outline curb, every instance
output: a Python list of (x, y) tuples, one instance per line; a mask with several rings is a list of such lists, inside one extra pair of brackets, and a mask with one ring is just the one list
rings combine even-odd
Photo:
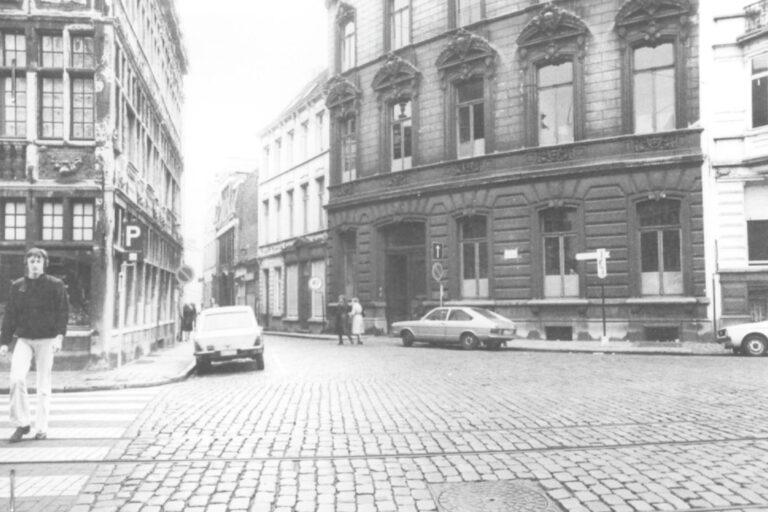
[[(52, 387), (52, 392), (65, 393), (120, 390), (125, 389), (154, 387), (179, 382), (185, 380), (195, 371), (195, 363), (191, 362), (184, 371), (170, 378), (151, 381), (130, 382), (109, 384), (98, 384), (91, 386)], [(0, 388), (0, 395), (8, 395), (10, 391), (8, 386)], [(30, 394), (38, 392), (35, 387), (28, 387), (27, 390)]]

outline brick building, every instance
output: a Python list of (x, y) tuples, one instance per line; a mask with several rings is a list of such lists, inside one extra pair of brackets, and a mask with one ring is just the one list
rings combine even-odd
[[(0, 3), (0, 219), (0, 304), (5, 302), (10, 281), (24, 274), (23, 253), (31, 245), (46, 247), (51, 257), (49, 272), (62, 278), (68, 287), (71, 309), (64, 355), (85, 357), (106, 355), (128, 359), (174, 337), (176, 282), (173, 275), (181, 260), (180, 189), (183, 167), (180, 151), (182, 80), (187, 64), (172, 0), (136, 1), (70, 0), (66, 1), (12, 0)], [(143, 235), (142, 259), (130, 262), (125, 252), (124, 225), (129, 222), (140, 225)]]
[(768, 1), (741, 0), (734, 2), (712, 2), (701, 5), (701, 16), (702, 52), (702, 119), (706, 128), (705, 140), (708, 156), (706, 209), (708, 230), (710, 272), (715, 276), (715, 316), (724, 325), (746, 321), (768, 320), (768, 210), (765, 206), (768, 200), (768, 72)]
[[(697, 2), (685, 0), (597, 0), (538, 2), (527, 0), (328, 0), (333, 78), (328, 81), (326, 103), (331, 119), (329, 225), (330, 265), (328, 271), (329, 295), (357, 295), (364, 304), (368, 323), (381, 328), (438, 304), (440, 287), (429, 272), (435, 262), (444, 268), (445, 301), (489, 307), (517, 321), (522, 337), (554, 339), (595, 339), (601, 336), (601, 288), (604, 283), (609, 337), (616, 339), (698, 339), (707, 331), (702, 196), (699, 101)], [(610, 250), (605, 281), (597, 277), (594, 262), (575, 260), (576, 253)]]
[[(260, 270), (259, 285), (259, 317), (261, 325), (280, 330), (321, 331), (324, 327), (324, 287), (326, 271), (326, 214), (323, 208), (326, 202), (328, 177), (328, 124), (324, 101), (323, 86), (329, 76), (324, 70), (312, 80), (261, 133), (262, 160), (259, 184), (259, 242), (258, 257)], [(317, 290), (308, 287), (311, 278), (320, 278), (322, 287)]]

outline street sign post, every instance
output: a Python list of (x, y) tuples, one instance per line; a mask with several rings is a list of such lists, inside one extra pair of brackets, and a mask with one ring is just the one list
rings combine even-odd
[(442, 280), (444, 279), (445, 275), (445, 271), (443, 265), (439, 262), (435, 262), (432, 266), (432, 275), (433, 279), (439, 283), (439, 288), (440, 306), (442, 307), (443, 303), (443, 299), (444, 289)]
[(603, 334), (601, 340), (602, 345), (608, 343), (606, 324), (605, 295), (605, 289), (604, 280), (607, 276), (607, 259), (610, 258), (610, 251), (603, 248), (600, 248), (593, 252), (577, 253), (575, 257), (579, 261), (584, 261), (595, 260), (597, 267), (597, 275), (600, 280), (601, 286), (601, 299), (602, 321)]

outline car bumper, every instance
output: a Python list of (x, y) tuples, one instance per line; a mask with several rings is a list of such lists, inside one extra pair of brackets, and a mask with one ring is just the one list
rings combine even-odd
[(506, 334), (502, 335), (498, 334), (493, 334), (482, 337), (481, 340), (484, 342), (504, 342), (509, 341), (514, 339), (514, 334)]
[(733, 341), (729, 336), (724, 336), (726, 337), (718, 337), (716, 341), (721, 344), (723, 344), (725, 348), (735, 348)]
[(264, 346), (233, 349), (234, 352), (224, 350), (204, 351), (195, 352), (194, 355), (198, 360), (217, 361), (224, 361), (245, 358), (252, 358), (259, 354), (262, 354), (264, 350)]

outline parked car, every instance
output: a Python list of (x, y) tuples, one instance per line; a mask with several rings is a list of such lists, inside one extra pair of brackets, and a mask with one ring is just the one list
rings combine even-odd
[(514, 322), (488, 309), (477, 307), (440, 307), (431, 310), (419, 320), (401, 321), (392, 323), (392, 331), (400, 336), (404, 346), (410, 346), (416, 341), (434, 343), (459, 344), (466, 349), (476, 349), (482, 342), (487, 348), (495, 350), (499, 348), (503, 342), (513, 339), (516, 332), (516, 328)]
[(724, 344), (725, 348), (731, 348), (734, 353), (750, 356), (761, 356), (765, 354), (768, 346), (768, 321), (755, 322), (732, 325), (723, 329), (719, 329), (717, 333), (717, 342)]
[(262, 334), (262, 329), (258, 324), (252, 308), (248, 306), (227, 306), (205, 309), (197, 317), (196, 329), (192, 336), (198, 373), (202, 373), (209, 369), (212, 362), (248, 358), (253, 359), (256, 363), (256, 370), (264, 370), (264, 344)]

